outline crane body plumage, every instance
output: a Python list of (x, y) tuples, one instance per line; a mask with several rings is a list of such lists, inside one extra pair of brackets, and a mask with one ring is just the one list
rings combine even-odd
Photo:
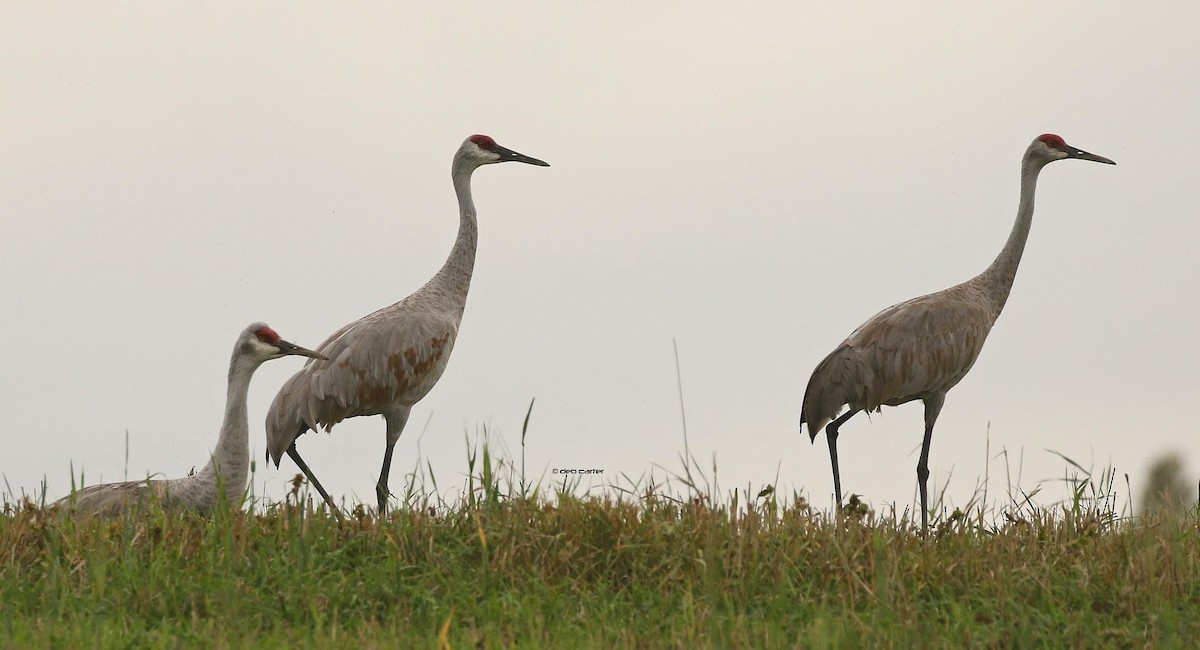
[(964, 377), (976, 361), (996, 316), (972, 298), (972, 286), (959, 285), (947, 290), (913, 299), (884, 310), (859, 327), (818, 365), (809, 382), (803, 404), (803, 413), (811, 433), (820, 430), (846, 406), (852, 411), (878, 411), (881, 406), (895, 406), (948, 391)]
[(386, 426), (385, 455), (376, 491), (380, 513), (385, 510), (393, 449), (402, 432), (414, 404), (427, 395), (445, 371), (461, 322), (473, 272), (477, 243), (477, 222), (470, 184), (473, 171), (483, 164), (512, 161), (548, 167), (544, 162), (498, 146), (490, 137), (477, 135), (466, 138), (453, 159), (451, 177), (461, 210), (457, 238), (445, 264), (425, 285), (404, 299), (340, 328), (316, 349), (329, 360), (310, 363), (284, 383), (267, 413), (266, 428), (268, 458), (277, 466), (285, 453), (293, 459), (335, 514), (338, 507), (300, 457), (295, 445), (297, 437), (310, 430), (330, 430), (339, 422), (356, 416), (383, 415)]
[(149, 479), (91, 486), (78, 490), (53, 504), (78, 514), (110, 516), (143, 507), (155, 502), (169, 510), (189, 510), (205, 515), (222, 504), (239, 504), (249, 479), (249, 432), (247, 406), (248, 389), (254, 372), (265, 361), (287, 355), (313, 356), (317, 354), (283, 340), (265, 324), (260, 322), (249, 325), (239, 336), (230, 361), (225, 412), (217, 443), (207, 464), (193, 475), (175, 479)]
[(927, 528), (927, 496), (928, 456), (932, 432), (948, 391), (960, 382), (973, 367), (993, 326), (1006, 304), (1031, 226), (1037, 177), (1043, 166), (1057, 159), (1076, 158), (1115, 165), (1112, 161), (1069, 146), (1059, 137), (1048, 133), (1032, 141), (1022, 160), (1020, 201), (1017, 218), (1003, 249), (985, 271), (961, 284), (889, 307), (866, 321), (817, 365), (806, 387), (802, 405), (801, 426), (807, 424), (811, 441), (823, 427), (827, 433), (838, 508), (842, 500), (836, 443), (839, 427), (855, 414), (920, 400), (925, 404), (925, 434), (917, 470), (921, 502), (922, 528)]

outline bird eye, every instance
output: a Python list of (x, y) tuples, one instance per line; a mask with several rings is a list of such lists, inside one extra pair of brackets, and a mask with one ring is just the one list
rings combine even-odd
[(261, 341), (269, 344), (274, 345), (281, 339), (275, 331), (268, 327), (264, 327), (256, 331), (256, 337)]
[(488, 151), (494, 151), (497, 145), (495, 141), (490, 136), (477, 134), (470, 137), (471, 141), (481, 148)]
[(1066, 144), (1062, 137), (1055, 134), (1044, 134), (1038, 138), (1038, 139), (1045, 144), (1054, 148), (1061, 148), (1066, 146)]

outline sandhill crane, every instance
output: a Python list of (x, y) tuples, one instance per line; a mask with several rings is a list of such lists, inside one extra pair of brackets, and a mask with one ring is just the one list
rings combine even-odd
[(384, 513), (389, 494), (388, 481), (394, 446), (400, 436), (414, 404), (430, 391), (444, 372), (459, 329), (473, 270), (477, 241), (477, 223), (470, 183), (473, 172), (482, 165), (512, 161), (547, 167), (547, 163), (504, 148), (487, 135), (472, 135), (463, 142), (452, 159), (451, 175), (460, 210), (457, 239), (444, 265), (424, 286), (402, 300), (340, 328), (317, 348), (330, 361), (309, 363), (286, 382), (277, 395), (266, 417), (267, 454), (278, 468), (283, 452), (290, 456), (336, 515), (339, 509), (296, 451), (295, 438), (322, 425), (327, 431), (346, 418), (382, 414), (386, 424), (386, 449), (376, 489), (379, 513)]
[(281, 339), (277, 333), (263, 322), (256, 322), (245, 328), (237, 338), (230, 363), (225, 414), (217, 444), (207, 465), (200, 471), (184, 478), (165, 480), (145, 480), (97, 485), (81, 489), (53, 504), (78, 514), (113, 515), (145, 505), (153, 495), (164, 508), (191, 510), (206, 514), (222, 503), (235, 503), (241, 498), (247, 484), (249, 468), (247, 397), (252, 375), (263, 362), (291, 354), (322, 359), (322, 355)]
[[(1007, 300), (1028, 235), (1034, 209), (1035, 186), (1041, 169), (1048, 163), (1068, 157), (1113, 165), (1114, 161), (1069, 146), (1058, 135), (1044, 134), (1032, 141), (1022, 159), (1019, 210), (1007, 242), (992, 264), (978, 276), (958, 285), (887, 308), (863, 323), (816, 367), (808, 383), (803, 400), (800, 425), (808, 424), (811, 442), (825, 423), (838, 509), (842, 501), (836, 443), (839, 427), (859, 411), (879, 411), (882, 405), (894, 406), (921, 399), (925, 408), (925, 432), (917, 468), (923, 530), (927, 529), (927, 496), (928, 460), (932, 432), (948, 391), (966, 375), (978, 357), (987, 336)], [(838, 416), (844, 404), (849, 411)]]

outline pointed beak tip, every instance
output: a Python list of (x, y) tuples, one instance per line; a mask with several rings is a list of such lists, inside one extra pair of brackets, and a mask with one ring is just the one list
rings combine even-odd
[(1108, 158), (1080, 150), (1077, 150), (1072, 157), (1088, 161), (1112, 165), (1116, 165), (1115, 161)]

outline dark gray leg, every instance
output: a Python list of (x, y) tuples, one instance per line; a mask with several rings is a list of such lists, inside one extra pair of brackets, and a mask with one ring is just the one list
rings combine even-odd
[(310, 483), (314, 486), (329, 508), (332, 514), (341, 519), (341, 515), (340, 510), (300, 456), (293, 441), (292, 445), (288, 449), (286, 453), (296, 464)]
[(390, 493), (388, 486), (388, 482), (394, 447), (394, 443), (389, 443), (386, 448), (381, 473), (376, 486), (378, 509), (378, 513), (382, 516), (386, 511), (387, 503)]
[(826, 427), (827, 441), (829, 446), (835, 491), (835, 496), (837, 503), (837, 511), (840, 513), (842, 506), (842, 495), (840, 483), (840, 474), (837, 453), (836, 443), (838, 435), (838, 428), (859, 411), (851, 410), (832, 421)]
[(400, 436), (407, 421), (410, 412), (408, 407), (397, 413), (384, 413), (387, 429), (387, 441), (384, 458), (378, 482), (376, 487), (379, 516), (385, 514), (390, 493), (388, 483), (394, 447)]
[(925, 407), (925, 430), (920, 457), (917, 468), (921, 506), (922, 532), (927, 531), (928, 517), (927, 488), (927, 480), (929, 475), (928, 460), (933, 429), (941, 409), (944, 403), (945, 395), (941, 394), (923, 400)]

